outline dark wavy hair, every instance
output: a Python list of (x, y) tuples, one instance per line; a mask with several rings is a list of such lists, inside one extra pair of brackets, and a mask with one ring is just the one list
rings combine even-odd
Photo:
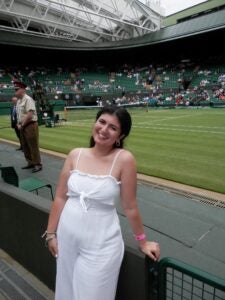
[[(126, 109), (122, 107), (112, 106), (105, 106), (98, 111), (96, 117), (96, 122), (102, 114), (107, 114), (116, 116), (120, 124), (121, 130), (121, 135), (123, 136), (120, 141), (120, 142), (119, 146), (116, 142), (113, 146), (113, 148), (123, 148), (123, 142), (125, 138), (129, 135), (132, 124), (132, 122), (131, 117), (129, 113)], [(90, 147), (94, 147), (95, 143), (93, 136), (91, 136), (90, 141)]]

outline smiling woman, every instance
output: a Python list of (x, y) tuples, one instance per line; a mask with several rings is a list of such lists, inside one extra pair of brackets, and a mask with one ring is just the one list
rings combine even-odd
[(131, 153), (123, 148), (123, 142), (130, 132), (132, 122), (130, 115), (126, 109), (118, 107), (103, 107), (97, 114), (95, 123), (92, 130), (91, 148), (75, 148), (68, 155), (60, 175), (53, 204), (50, 213), (47, 230), (43, 235), (53, 256), (57, 258), (56, 295), (54, 299), (89, 300), (111, 300), (115, 299), (117, 283), (124, 252), (124, 244), (115, 204), (120, 198), (122, 206), (131, 226), (137, 244), (142, 252), (154, 260), (158, 260), (160, 256), (160, 249), (158, 243), (147, 241), (137, 203), (136, 197), (137, 179), (135, 159)]
[[(94, 128), (98, 128), (98, 126), (101, 134), (103, 133), (101, 132), (106, 132), (107, 126), (110, 130), (109, 132), (115, 133), (113, 135), (119, 134), (116, 139), (114, 143), (113, 147), (118, 148), (123, 148), (123, 141), (129, 134), (131, 127), (132, 123), (130, 115), (127, 110), (123, 109), (116, 109), (112, 107), (105, 107), (105, 108), (99, 111), (96, 116), (96, 123)], [(92, 136), (90, 142), (90, 147), (93, 147), (95, 145), (95, 141), (94, 136)]]

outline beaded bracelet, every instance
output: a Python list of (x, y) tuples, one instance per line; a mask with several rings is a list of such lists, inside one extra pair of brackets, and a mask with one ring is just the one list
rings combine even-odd
[(140, 241), (144, 240), (146, 237), (145, 233), (143, 233), (141, 234), (135, 235), (134, 233), (134, 236), (135, 240)]
[(53, 239), (56, 238), (56, 234), (46, 237), (45, 242), (45, 246), (48, 247), (48, 242)]
[(56, 232), (51, 232), (45, 231), (41, 237), (43, 238), (48, 235), (55, 235), (56, 237)]
[(45, 231), (43, 235), (41, 236), (42, 238), (46, 237), (45, 240), (45, 246), (48, 247), (48, 242), (54, 238), (56, 238), (56, 232), (51, 232)]

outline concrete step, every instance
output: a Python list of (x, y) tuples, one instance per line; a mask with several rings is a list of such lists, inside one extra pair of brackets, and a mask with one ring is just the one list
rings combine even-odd
[(0, 248), (0, 300), (54, 300), (54, 292), (45, 285), (32, 274), (23, 267), (11, 257), (4, 251)]

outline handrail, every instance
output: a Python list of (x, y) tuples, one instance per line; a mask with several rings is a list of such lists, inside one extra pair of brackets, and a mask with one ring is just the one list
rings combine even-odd
[(158, 300), (170, 299), (172, 300), (179, 295), (179, 299), (208, 299), (206, 295), (208, 295), (209, 299), (216, 300), (225, 300), (225, 280), (219, 277), (213, 275), (200, 269), (195, 267), (173, 258), (169, 257), (166, 257), (159, 261), (157, 268), (158, 270)]

